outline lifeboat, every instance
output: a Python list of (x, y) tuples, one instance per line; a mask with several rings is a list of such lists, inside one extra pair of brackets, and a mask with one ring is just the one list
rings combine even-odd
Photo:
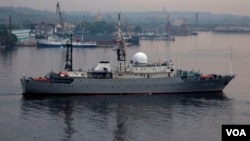
[(44, 77), (40, 77), (36, 78), (33, 78), (34, 81), (47, 81), (48, 79)]
[(204, 80), (205, 79), (212, 79), (213, 77), (213, 75), (207, 74), (204, 75), (203, 73), (201, 76), (200, 74), (200, 78)]
[(68, 77), (68, 76), (67, 72), (60, 72), (57, 74), (61, 77)]

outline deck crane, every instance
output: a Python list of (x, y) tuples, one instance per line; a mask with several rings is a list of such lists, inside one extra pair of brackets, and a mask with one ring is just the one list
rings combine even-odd
[(62, 27), (62, 31), (64, 31), (65, 26), (63, 21), (62, 14), (60, 8), (59, 2), (57, 2), (56, 9), (56, 13), (59, 14), (61, 27)]

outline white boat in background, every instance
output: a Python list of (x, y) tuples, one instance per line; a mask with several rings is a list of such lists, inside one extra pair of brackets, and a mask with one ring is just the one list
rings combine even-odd
[(64, 43), (65, 45), (66, 41), (65, 42), (58, 39), (50, 38), (46, 39), (42, 39), (37, 41), (37, 47), (41, 48), (46, 47), (62, 47)]
[[(39, 40), (37, 42), (37, 47), (40, 48), (53, 48), (57, 47), (59, 48), (64, 46), (68, 43), (66, 42), (70, 39), (64, 39), (49, 37), (51, 38)], [(73, 41), (72, 43), (73, 47), (79, 48), (83, 48), (87, 47), (85, 48), (97, 47), (97, 43), (96, 42), (92, 42), (78, 41)]]
[[(60, 20), (60, 24), (61, 32), (57, 32), (47, 37), (49, 38), (45, 39), (42, 39), (37, 41), (37, 47), (40, 48), (53, 48), (57, 47), (60, 48), (66, 46), (66, 45), (69, 41), (68, 35), (69, 36), (71, 32), (72, 35), (73, 26), (71, 26), (63, 21), (63, 19), (61, 13), (59, 2), (58, 1), (56, 6), (57, 8), (57, 13), (59, 14)], [(81, 40), (74, 40), (71, 42), (73, 47), (84, 48), (90, 48), (98, 46), (96, 42), (90, 42), (84, 41), (83, 39)]]
[(158, 33), (151, 32), (147, 33), (144, 33), (140, 35), (140, 39), (145, 40), (162, 40), (171, 41), (175, 41), (175, 37), (173, 35), (166, 33)]

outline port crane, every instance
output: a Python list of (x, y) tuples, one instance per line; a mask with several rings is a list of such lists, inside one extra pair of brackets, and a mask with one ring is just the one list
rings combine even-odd
[(62, 16), (62, 12), (61, 11), (59, 2), (57, 2), (56, 9), (56, 13), (59, 14), (61, 27), (62, 27), (62, 30), (63, 32), (65, 27), (64, 22)]
[(166, 32), (169, 32), (170, 24), (169, 19), (169, 15), (166, 11), (165, 7), (163, 7), (163, 11), (166, 19), (167, 21), (166, 28)]

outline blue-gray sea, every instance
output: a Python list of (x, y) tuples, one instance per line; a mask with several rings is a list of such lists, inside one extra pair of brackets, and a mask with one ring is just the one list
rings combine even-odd
[[(132, 59), (134, 54), (140, 51), (147, 54), (148, 60), (155, 61), (163, 60), (170, 57), (175, 63), (176, 68), (192, 70), (198, 70), (205, 73), (210, 73), (229, 74), (230, 68), (230, 62), (232, 62), (236, 78), (229, 83), (222, 93), (213, 93), (154, 95), (123, 95), (87, 96), (47, 97), (27, 98), (23, 97), (21, 88), (20, 79), (23, 75), (28, 76), (45, 76), (50, 70), (59, 71), (64, 68), (66, 48), (47, 48), (41, 49), (34, 47), (19, 47), (11, 49), (0, 49), (0, 141), (7, 141), (112, 141), (204, 141), (220, 141), (222, 136), (221, 131), (222, 124), (250, 124), (250, 34), (231, 34), (207, 32), (199, 32), (198, 36), (176, 36), (176, 41), (149, 41), (141, 40), (140, 45), (127, 47), (127, 60)], [(91, 69), (101, 60), (109, 60), (112, 66), (117, 66), (116, 53), (109, 47), (102, 47), (100, 48), (74, 48), (73, 53), (73, 68)]]

